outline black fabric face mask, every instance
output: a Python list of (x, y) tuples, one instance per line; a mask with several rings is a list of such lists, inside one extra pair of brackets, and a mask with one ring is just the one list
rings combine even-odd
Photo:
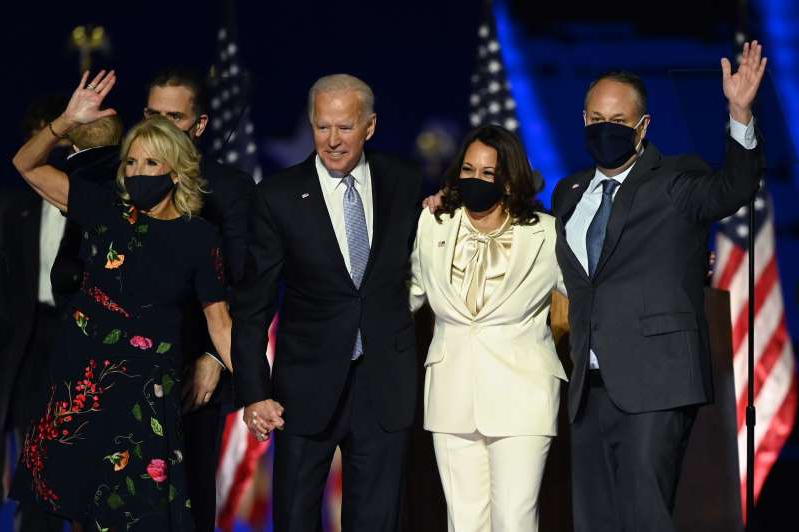
[(636, 153), (638, 148), (634, 143), (636, 130), (646, 115), (644, 115), (634, 127), (610, 122), (601, 122), (585, 126), (586, 149), (598, 167), (609, 169), (619, 168)]
[(176, 184), (172, 181), (170, 173), (159, 175), (144, 175), (126, 176), (124, 179), (125, 187), (134, 206), (143, 211), (148, 211), (162, 201), (167, 194), (174, 190)]
[(499, 188), (495, 183), (486, 181), (478, 178), (464, 178), (458, 180), (458, 187), (463, 204), (469, 211), (476, 212), (484, 212), (490, 209), (499, 202), (502, 196)]

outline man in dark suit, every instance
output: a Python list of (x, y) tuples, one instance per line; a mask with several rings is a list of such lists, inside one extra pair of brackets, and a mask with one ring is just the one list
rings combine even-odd
[[(216, 498), (215, 477), (225, 416), (232, 408), (232, 396), (230, 379), (208, 336), (201, 305), (194, 303), (186, 311), (182, 343), (184, 362), (187, 368), (183, 386), (184, 406), (183, 422), (192, 509), (197, 531), (213, 531), (215, 522)], [(219, 228), (222, 237), (226, 279), (230, 285), (241, 279), (244, 269), (249, 202), (256, 185), (251, 176), (241, 170), (220, 163), (209, 157), (202, 157), (201, 162), (201, 175), (206, 182), (202, 217)], [(169, 119), (195, 142), (199, 140), (209, 123), (207, 91), (204, 80), (194, 72), (180, 68), (170, 68), (157, 74), (148, 86), (148, 93), (144, 117), (160, 115)]]
[(766, 65), (757, 42), (745, 46), (742, 63), (733, 76), (728, 60), (722, 59), (723, 89), (729, 105), (730, 130), (723, 172), (712, 173), (705, 163), (693, 156), (666, 157), (643, 139), (651, 118), (646, 112), (646, 93), (640, 78), (625, 72), (608, 73), (593, 82), (586, 95), (584, 116), (587, 148), (597, 166), (563, 179), (554, 190), (552, 203), (558, 226), (557, 255), (570, 299), (571, 355), (574, 363), (569, 392), (569, 413), (571, 421), (574, 522), (576, 532), (633, 531), (675, 531), (670, 515), (684, 451), (698, 405), (713, 400), (707, 327), (703, 313), (703, 286), (706, 273), (706, 250), (710, 223), (732, 214), (755, 195), (762, 172), (761, 154), (754, 131), (751, 107)]
[[(359, 79), (341, 73), (319, 79), (309, 92), (309, 116), (314, 135), (315, 153), (304, 162), (262, 180), (252, 204), (251, 239), (244, 280), (236, 288), (232, 302), (234, 386), (237, 401), (246, 406), (243, 416), (250, 430), (263, 440), (273, 428), (283, 429), (275, 439), (274, 527), (282, 532), (319, 530), (323, 489), (337, 445), (342, 451), (344, 477), (342, 523), (344, 531), (396, 531), (408, 435), (414, 414), (417, 386), (414, 330), (408, 304), (408, 262), (419, 212), (420, 175), (414, 168), (387, 156), (363, 151), (364, 143), (373, 135), (376, 123), (371, 89)], [(267, 328), (279, 305), (278, 282), (284, 283), (273, 375), (265, 358)]]
[[(41, 385), (51, 351), (52, 342), (63, 312), (62, 302), (53, 291), (50, 281), (50, 269), (64, 235), (65, 220), (58, 210), (45, 202), (28, 187), (3, 190), (0, 194), (0, 282), (5, 287), (2, 304), (6, 314), (8, 333), (4, 345), (0, 347), (0, 460), (0, 471), (4, 466), (6, 455), (6, 430), (12, 430), (19, 449), (22, 436), (44, 390)], [(30, 107), (23, 123), (23, 133), (28, 139), (58, 116), (66, 104), (66, 99), (59, 96), (47, 96), (35, 100)], [(17, 514), (17, 525), (20, 532), (34, 532), (61, 531), (63, 520), (33, 508), (19, 508)], [(71, 149), (68, 141), (64, 141), (50, 156), (48, 163), (63, 169), (66, 164), (65, 158)]]

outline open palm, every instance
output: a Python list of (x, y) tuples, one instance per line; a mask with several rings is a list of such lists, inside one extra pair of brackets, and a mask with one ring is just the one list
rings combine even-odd
[(741, 62), (736, 72), (733, 75), (730, 61), (724, 57), (721, 61), (723, 80), (723, 92), (731, 107), (748, 111), (753, 103), (764, 74), (768, 58), (762, 57), (762, 45), (755, 41), (744, 44)]
[(79, 124), (84, 124), (92, 122), (98, 119), (116, 114), (115, 110), (110, 108), (101, 110), (100, 107), (104, 99), (115, 83), (116, 79), (114, 70), (108, 72), (101, 70), (88, 86), (86, 83), (89, 75), (88, 71), (84, 73), (78, 86), (71, 96), (63, 115), (71, 122)]

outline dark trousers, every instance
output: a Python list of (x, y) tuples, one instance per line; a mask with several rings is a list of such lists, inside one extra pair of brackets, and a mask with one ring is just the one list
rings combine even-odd
[[(46, 402), (49, 365), (50, 358), (63, 317), (61, 311), (40, 303), (37, 307), (30, 340), (17, 373), (12, 394), (11, 415), (10, 424), (14, 429), (18, 451), (21, 447), (27, 430), (32, 419), (42, 414)], [(15, 519), (15, 529), (19, 532), (62, 532), (64, 520), (47, 512), (36, 505), (18, 507)]]
[(215, 528), (216, 506), (216, 473), (222, 436), (226, 415), (232, 411), (232, 403), (219, 399), (220, 391), (230, 383), (227, 374), (223, 374), (211, 401), (197, 410), (182, 416), (186, 456), (186, 467), (189, 493), (192, 503), (192, 511), (196, 532), (213, 532)]
[(393, 532), (398, 530), (400, 500), (409, 431), (386, 432), (380, 426), (369, 398), (366, 376), (361, 361), (354, 361), (346, 385), (329, 427), (319, 435), (301, 436), (278, 432), (275, 436), (274, 479), (274, 530), (281, 532), (316, 532), (322, 530), (321, 507), (324, 489), (336, 447), (340, 448), (342, 455), (342, 531), (347, 532)]
[(610, 399), (598, 371), (591, 370), (583, 403), (571, 430), (574, 532), (675, 532), (671, 516), (676, 488), (687, 443), (696, 412), (696, 407), (637, 414), (628, 414), (618, 409)]

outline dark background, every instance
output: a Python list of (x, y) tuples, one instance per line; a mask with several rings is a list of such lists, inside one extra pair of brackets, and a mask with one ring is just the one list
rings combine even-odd
[[(589, 164), (582, 147), (582, 98), (589, 79), (605, 69), (620, 66), (640, 73), (647, 82), (653, 119), (648, 136), (665, 153), (698, 152), (711, 161), (719, 160), (724, 121), (718, 58), (733, 53), (735, 30), (744, 25), (751, 37), (765, 39), (767, 56), (774, 57), (761, 99), (767, 99), (771, 153), (776, 154), (768, 182), (773, 195), (780, 269), (787, 316), (794, 339), (799, 337), (799, 317), (796, 306), (799, 278), (799, 211), (796, 207), (798, 174), (791, 135), (799, 124), (799, 117), (781, 111), (799, 108), (799, 93), (785, 93), (786, 77), (798, 75), (799, 38), (790, 33), (799, 23), (795, 1), (761, 0), (741, 10), (737, 1), (603, 2), (589, 3), (566, 1), (548, 3), (510, 0), (499, 3), (508, 36), (521, 60), (510, 76), (530, 101), (519, 101), (519, 111), (532, 109), (536, 113), (519, 117), (531, 162), (542, 170), (549, 189), (561, 176)], [(299, 160), (310, 151), (305, 114), (306, 89), (321, 75), (344, 71), (370, 82), (377, 96), (378, 128), (372, 147), (413, 157), (419, 133), (440, 125), (456, 140), (467, 130), (471, 74), (474, 67), (482, 1), (410, 0), (403, 2), (236, 2), (240, 54), (253, 79), (252, 116), (264, 172)], [(222, 10), (218, 1), (173, 2), (145, 0), (136, 2), (19, 2), (4, 6), (2, 36), (4, 68), (0, 92), (4, 118), (0, 130), (0, 186), (21, 183), (9, 161), (21, 142), (20, 122), (31, 99), (44, 93), (71, 93), (79, 78), (78, 53), (69, 47), (70, 30), (80, 24), (104, 25), (112, 44), (107, 51), (94, 54), (94, 67), (116, 68), (119, 80), (108, 100), (129, 127), (140, 119), (146, 81), (157, 69), (177, 63), (205, 70), (213, 63)], [(796, 530), (794, 501), (799, 470), (799, 444), (795, 433), (766, 482), (755, 517), (757, 530)]]

